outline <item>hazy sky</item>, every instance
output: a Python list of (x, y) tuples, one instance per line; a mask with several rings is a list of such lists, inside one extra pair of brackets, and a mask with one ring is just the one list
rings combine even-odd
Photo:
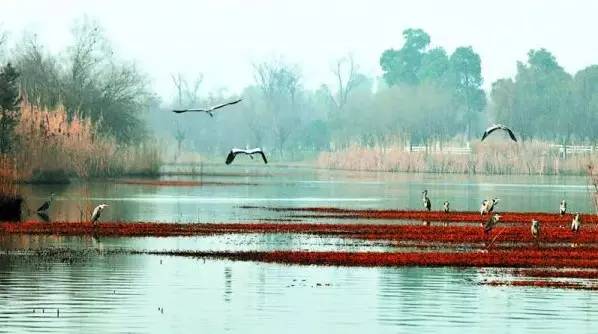
[(525, 60), (529, 48), (545, 47), (554, 53), (561, 64), (569, 71), (576, 71), (592, 63), (598, 63), (598, 43), (595, 35), (598, 30), (598, 1), (505, 0), (501, 1), (458, 0), (446, 1), (355, 1), (305, 0), (301, 1), (231, 0), (162, 1), (70, 0), (0, 0), (0, 27), (11, 32), (11, 39), (19, 39), (23, 30), (35, 31), (51, 50), (61, 51), (70, 40), (70, 28), (74, 20), (86, 15), (96, 19), (102, 24), (119, 55), (137, 60), (151, 78), (154, 89), (164, 97), (173, 94), (170, 73), (182, 71), (191, 76), (199, 72), (205, 73), (204, 92), (227, 87), (235, 93), (253, 81), (252, 63), (281, 56), (288, 61), (300, 64), (306, 87), (317, 87), (322, 82), (331, 80), (330, 69), (333, 60), (351, 51), (364, 72), (371, 75), (380, 75), (378, 63), (381, 52), (390, 47), (400, 48), (402, 41), (401, 31), (410, 27), (422, 28), (431, 35), (433, 46), (444, 46), (450, 54), (456, 46), (471, 45), (481, 56), (486, 89), (495, 79), (515, 74), (516, 60)]

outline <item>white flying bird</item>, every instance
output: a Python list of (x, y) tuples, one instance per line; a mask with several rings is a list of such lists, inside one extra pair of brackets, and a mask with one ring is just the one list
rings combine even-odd
[(204, 112), (209, 113), (210, 117), (214, 117), (212, 112), (223, 107), (235, 104), (240, 102), (243, 99), (238, 99), (233, 101), (213, 106), (207, 108), (189, 109), (179, 109), (171, 110), (176, 113), (193, 112)]

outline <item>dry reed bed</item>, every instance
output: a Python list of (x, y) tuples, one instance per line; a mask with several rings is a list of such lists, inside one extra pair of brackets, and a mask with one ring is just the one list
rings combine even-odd
[(454, 173), (485, 174), (521, 174), (534, 175), (585, 174), (588, 164), (598, 161), (598, 153), (569, 155), (566, 159), (562, 158), (557, 151), (551, 150), (548, 143), (536, 141), (529, 141), (518, 144), (495, 142), (476, 143), (472, 145), (472, 154), (456, 154), (435, 151), (425, 152), (407, 152), (402, 144), (385, 147), (366, 147), (354, 145), (342, 150), (321, 153), (316, 162), (319, 167), (348, 170), (407, 172)]
[(49, 181), (53, 178), (114, 176), (126, 174), (157, 174), (160, 163), (158, 151), (154, 145), (142, 144), (135, 146), (119, 146), (113, 139), (99, 136), (95, 127), (89, 119), (76, 116), (69, 117), (63, 106), (59, 106), (52, 110), (41, 108), (29, 103), (25, 97), (20, 104), (20, 118), (16, 128), (19, 148), (13, 156), (6, 157), (14, 162), (10, 171), (14, 180), (21, 181)]

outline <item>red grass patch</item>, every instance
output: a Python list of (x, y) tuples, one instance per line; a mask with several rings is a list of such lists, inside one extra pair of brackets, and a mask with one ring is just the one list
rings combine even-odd
[[(490, 243), (494, 240), (498, 243), (510, 242), (515, 243), (535, 243), (527, 225), (515, 226), (511, 224), (500, 225), (488, 234), (484, 233), (482, 228), (478, 226), (431, 226), (409, 225), (369, 224), (328, 224), (306, 223), (234, 223), (212, 224), (184, 224), (133, 222), (101, 222), (94, 227), (88, 223), (54, 222), (50, 224), (32, 221), (19, 223), (7, 222), (0, 224), (0, 233), (79, 235), (90, 234), (120, 236), (183, 236), (236, 233), (300, 233), (318, 235), (328, 235), (371, 240), (381, 240), (399, 242), (411, 241), (435, 244), (436, 243), (468, 245), (483, 243)], [(569, 229), (556, 226), (547, 226), (542, 228), (542, 233), (539, 245), (551, 243), (570, 243), (578, 245), (598, 244), (598, 232), (595, 225), (591, 226), (585, 225), (579, 233), (572, 233)]]
[(598, 279), (598, 270), (573, 270), (569, 269), (565, 270), (555, 269), (520, 269), (513, 272), (514, 275), (520, 276), (542, 278), (571, 278), (594, 279)]
[(413, 266), (436, 267), (450, 266), (455, 267), (518, 267), (522, 268), (537, 267), (559, 267), (598, 268), (598, 251), (586, 249), (563, 249), (537, 250), (523, 248), (521, 249), (480, 252), (391, 252), (345, 252), (325, 251), (321, 252), (297, 251), (230, 252), (226, 251), (218, 252), (184, 251), (162, 252), (148, 252), (152, 254), (214, 258), (247, 261), (253, 261), (290, 264), (352, 266), (374, 267), (387, 266)]
[[(298, 217), (321, 218), (376, 219), (411, 220), (447, 222), (479, 222), (487, 220), (489, 216), (488, 214), (482, 216), (477, 212), (466, 211), (462, 212), (456, 211), (446, 213), (439, 211), (399, 210), (386, 210), (364, 209), (363, 210), (328, 207), (283, 208), (267, 207), (243, 206), (240, 208), (253, 209), (261, 209), (280, 212), (308, 212), (314, 214), (300, 216)], [(501, 222), (508, 223), (516, 223), (521, 222), (530, 223), (532, 219), (537, 219), (542, 224), (549, 223), (551, 224), (570, 225), (573, 218), (573, 214), (567, 214), (563, 216), (557, 214), (534, 212), (500, 212), (501, 218)], [(598, 215), (582, 215), (582, 222), (587, 223), (598, 223)]]
[(483, 285), (496, 286), (507, 286), (530, 287), (559, 288), (564, 289), (572, 289), (598, 291), (598, 285), (590, 285), (572, 282), (555, 281), (533, 280), (522, 280), (520, 281), (493, 281), (482, 283)]

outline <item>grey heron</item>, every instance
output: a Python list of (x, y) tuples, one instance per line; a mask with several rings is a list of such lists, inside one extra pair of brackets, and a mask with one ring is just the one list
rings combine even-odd
[(450, 203), (447, 201), (446, 200), (443, 204), (443, 210), (446, 214), (447, 213), (450, 211)]
[(43, 212), (48, 210), (55, 196), (55, 193), (51, 193), (49, 199), (40, 206), (37, 210), (37, 212)]
[(483, 225), (484, 233), (486, 233), (490, 232), (499, 221), (501, 217), (501, 215), (497, 214), (493, 214)]
[(540, 224), (538, 220), (534, 219), (532, 219), (531, 224), (531, 233), (534, 238), (534, 239), (538, 239), (540, 235)]
[(581, 217), (579, 213), (576, 213), (572, 221), (571, 227), (571, 231), (574, 232), (578, 232), (580, 228), (581, 224)]
[(431, 211), (431, 202), (427, 195), (429, 191), (425, 190), (421, 193), (423, 194), (422, 200), (424, 207), (427, 211)]
[(566, 201), (563, 199), (560, 204), (560, 206), (559, 210), (560, 216), (562, 216), (566, 213), (567, 207)]
[(238, 99), (236, 100), (217, 105), (205, 108), (187, 109), (179, 109), (171, 110), (176, 113), (195, 112), (204, 112), (213, 117), (213, 112), (218, 109), (222, 108), (226, 106), (233, 105), (242, 101), (242, 99)]
[(232, 163), (235, 158), (237, 154), (242, 154), (249, 155), (253, 160), (253, 154), (260, 154), (265, 164), (267, 164), (268, 163), (265, 155), (262, 149), (261, 148), (247, 149), (243, 149), (233, 148), (229, 153), (226, 159), (225, 163), (228, 165)]
[(480, 211), (480, 215), (484, 215), (482, 214), (486, 213), (486, 208), (488, 201), (489, 200), (483, 200), (481, 204)]
[(493, 198), (489, 200), (484, 200), (480, 209), (480, 214), (483, 215), (483, 214), (493, 212), (495, 205), (501, 200), (498, 198)]
[(100, 217), (102, 212), (105, 208), (109, 206), (108, 204), (101, 204), (94, 208), (91, 218), (91, 223), (94, 224)]
[(507, 132), (512, 140), (516, 142), (517, 142), (517, 139), (514, 134), (512, 130), (504, 125), (500, 124), (494, 124), (486, 129), (482, 137), (481, 141), (482, 141), (493, 132), (500, 129)]

